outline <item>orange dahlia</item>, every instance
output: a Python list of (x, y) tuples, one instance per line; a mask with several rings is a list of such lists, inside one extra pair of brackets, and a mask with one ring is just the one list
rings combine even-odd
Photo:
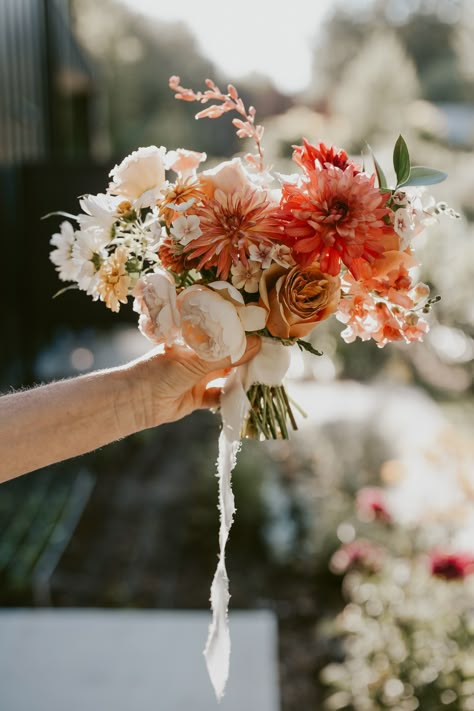
[(163, 217), (168, 225), (185, 210), (203, 199), (204, 193), (199, 183), (192, 178), (179, 179), (173, 184), (169, 186), (161, 199), (157, 203), (160, 216)]
[(232, 266), (241, 263), (247, 267), (250, 257), (249, 250), (252, 245), (259, 247), (263, 245), (271, 246), (274, 240), (281, 240), (283, 228), (276, 216), (278, 209), (276, 205), (270, 202), (266, 192), (250, 185), (238, 191), (227, 193), (219, 189), (215, 190), (213, 197), (197, 207), (191, 212), (199, 217), (202, 234), (184, 246), (183, 251), (192, 259), (199, 259), (197, 269), (217, 267), (217, 276), (225, 281), (228, 277)]
[(294, 259), (305, 267), (319, 260), (321, 271), (333, 275), (338, 275), (342, 261), (357, 279), (368, 272), (367, 267), (388, 248), (393, 248), (395, 235), (390, 220), (390, 210), (387, 205), (390, 194), (381, 192), (374, 186), (375, 178), (364, 173), (355, 173), (352, 164), (343, 169), (326, 162), (325, 168), (308, 171), (307, 178), (298, 185), (290, 184), (283, 185), (280, 217), (284, 226), (284, 240), (292, 249)]
[(293, 159), (304, 171), (308, 173), (316, 168), (323, 169), (329, 164), (339, 168), (344, 171), (347, 167), (351, 167), (355, 174), (361, 171), (359, 167), (349, 159), (347, 154), (343, 149), (339, 149), (333, 146), (328, 147), (322, 142), (315, 146), (311, 144), (303, 137), (303, 146), (294, 146)]

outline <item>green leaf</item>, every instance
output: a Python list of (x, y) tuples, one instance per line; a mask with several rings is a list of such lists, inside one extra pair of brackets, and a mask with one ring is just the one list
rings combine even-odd
[(434, 185), (442, 182), (449, 176), (445, 172), (435, 169), (422, 166), (411, 166), (409, 177), (403, 183), (399, 184), (399, 187), (404, 186), (413, 186)]
[(386, 189), (388, 186), (387, 180), (383, 170), (376, 158), (374, 154), (372, 154), (374, 164), (379, 185), (380, 189)]
[(54, 216), (62, 216), (76, 221), (78, 220), (78, 216), (62, 211), (56, 211), (43, 215), (40, 219), (44, 220)]
[(369, 144), (366, 144), (371, 154), (372, 158), (374, 164), (377, 177), (379, 186), (382, 189), (386, 189), (388, 186), (387, 180), (383, 170), (381, 166), (377, 160)]
[(61, 295), (70, 290), (78, 290), (79, 288), (76, 284), (72, 284), (70, 285), (65, 287), (56, 292), (52, 297), (54, 299)]
[(397, 187), (404, 183), (409, 178), (410, 172), (410, 160), (408, 148), (406, 143), (401, 134), (398, 138), (394, 148), (393, 157), (393, 164), (397, 179)]
[(316, 350), (310, 343), (299, 338), (296, 342), (301, 351), (305, 350), (315, 355), (320, 356), (324, 354), (320, 351)]

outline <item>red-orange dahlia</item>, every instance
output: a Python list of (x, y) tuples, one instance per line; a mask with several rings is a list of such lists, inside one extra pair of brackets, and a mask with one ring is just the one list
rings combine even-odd
[(394, 229), (389, 222), (390, 210), (386, 205), (390, 193), (383, 193), (374, 186), (375, 176), (355, 172), (350, 164), (343, 170), (327, 163), (325, 168), (308, 172), (308, 177), (299, 185), (285, 184), (282, 189), (281, 218), (285, 233), (284, 240), (292, 249), (294, 259), (305, 267), (318, 260), (322, 271), (335, 276), (340, 272), (341, 260), (357, 279), (367, 274), (367, 267), (393, 244)]
[(236, 192), (226, 193), (219, 189), (215, 191), (214, 196), (191, 211), (200, 218), (201, 235), (187, 244), (183, 250), (191, 259), (199, 259), (197, 269), (217, 267), (217, 277), (227, 280), (232, 265), (240, 262), (246, 266), (249, 260), (249, 249), (252, 244), (259, 247), (263, 244), (271, 246), (274, 240), (281, 241), (282, 227), (276, 216), (278, 210), (277, 206), (269, 201), (267, 193), (251, 186)]
[(350, 166), (354, 173), (360, 173), (359, 167), (349, 159), (347, 154), (343, 149), (339, 149), (333, 146), (328, 147), (322, 142), (315, 146), (311, 144), (303, 137), (303, 146), (294, 146), (293, 159), (304, 171), (308, 173), (316, 169), (324, 169), (327, 163), (343, 170)]

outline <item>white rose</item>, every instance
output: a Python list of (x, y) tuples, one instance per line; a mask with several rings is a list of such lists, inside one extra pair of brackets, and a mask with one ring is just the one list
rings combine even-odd
[(116, 195), (122, 195), (136, 202), (138, 207), (151, 207), (157, 200), (165, 183), (165, 163), (166, 147), (149, 146), (139, 148), (124, 159), (120, 165), (116, 165), (109, 174), (112, 180), (108, 188), (108, 193)]
[(246, 337), (244, 327), (235, 307), (232, 302), (227, 300), (211, 289), (204, 286), (194, 285), (181, 292), (177, 299), (177, 304), (181, 318), (181, 330), (183, 341), (202, 358), (209, 361), (216, 361), (230, 356), (232, 364), (240, 359), (246, 348)]
[(180, 319), (176, 304), (176, 290), (173, 277), (166, 271), (160, 269), (155, 272), (144, 276), (137, 282), (134, 291), (135, 300), (133, 306), (133, 310), (140, 314), (139, 321), (139, 328), (143, 335), (155, 344), (172, 343), (179, 336), (179, 329)]

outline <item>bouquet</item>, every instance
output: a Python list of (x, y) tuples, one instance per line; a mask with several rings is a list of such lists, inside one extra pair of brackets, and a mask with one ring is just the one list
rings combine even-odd
[(416, 282), (417, 264), (411, 240), (448, 208), (425, 193), (421, 186), (441, 182), (447, 175), (439, 170), (412, 165), (405, 140), (399, 136), (392, 155), (397, 184), (390, 187), (374, 155), (372, 173), (351, 159), (344, 150), (305, 140), (293, 150), (296, 173), (282, 176), (265, 165), (262, 143), (264, 128), (255, 122), (255, 108), (246, 108), (233, 84), (224, 93), (209, 79), (204, 92), (195, 92), (182, 86), (175, 75), (169, 81), (177, 99), (207, 105), (195, 118), (217, 118), (231, 111), (238, 137), (253, 140), (255, 151), (202, 170), (207, 155), (191, 150), (152, 146), (139, 148), (112, 169), (106, 192), (80, 198), (81, 213), (62, 223), (52, 240), (51, 258), (61, 278), (116, 312), (132, 297), (141, 333), (154, 344), (183, 343), (205, 359), (216, 362), (227, 357), (236, 364), (246, 349), (246, 333), (262, 335), (262, 350), (252, 362), (234, 370), (225, 387), (221, 407), (223, 426), (219, 443), (220, 557), (210, 596), (214, 613), (206, 651), (209, 671), (218, 697), (225, 691), (230, 645), (227, 624), (228, 584), (223, 555), (235, 508), (229, 480), (242, 436), (263, 439), (287, 438), (297, 424), (283, 380), (289, 366), (291, 345), (319, 355), (308, 338), (322, 321), (334, 316), (346, 325), (341, 337), (346, 341), (374, 339), (380, 348), (391, 341), (420, 341), (429, 328), (425, 316), (438, 297), (430, 298), (428, 285)]

